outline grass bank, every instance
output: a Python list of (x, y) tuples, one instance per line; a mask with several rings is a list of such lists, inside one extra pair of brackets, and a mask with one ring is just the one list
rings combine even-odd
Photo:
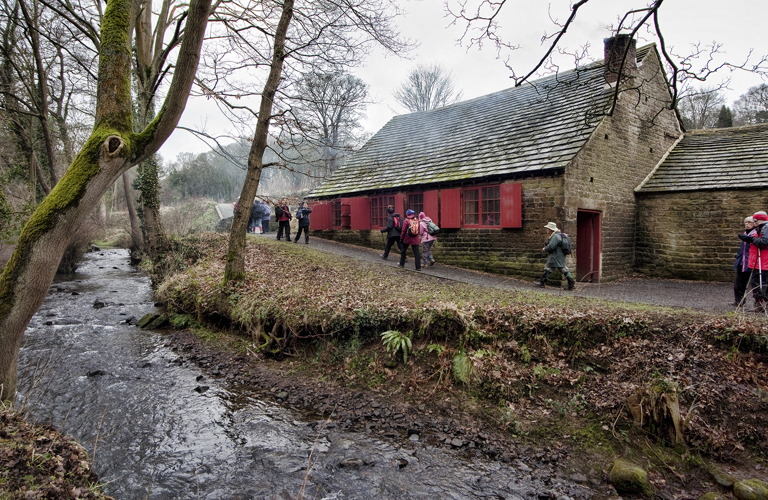
[(349, 387), (383, 390), (395, 397), (436, 403), (442, 394), (461, 394), (485, 420), (487, 425), (539, 445), (563, 442), (576, 443), (586, 451), (604, 456), (641, 454), (651, 466), (670, 471), (673, 478), (684, 468), (695, 468), (713, 459), (751, 464), (763, 461), (768, 451), (768, 376), (766, 368), (768, 337), (765, 318), (754, 315), (719, 315), (526, 291), (505, 291), (455, 283), (392, 268), (342, 260), (301, 245), (288, 245), (268, 239), (249, 239), (246, 259), (247, 277), (242, 282), (222, 285), (226, 246), (225, 236), (206, 234), (177, 241), (176, 248), (154, 266), (159, 295), (184, 323), (215, 324), (239, 335), (241, 349), (286, 362), (293, 370), (332, 380)]

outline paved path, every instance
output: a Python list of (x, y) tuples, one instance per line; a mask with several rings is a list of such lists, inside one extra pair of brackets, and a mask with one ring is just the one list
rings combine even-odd
[[(556, 287), (548, 287), (544, 290), (549, 293), (601, 298), (611, 300), (644, 303), (676, 307), (685, 307), (719, 313), (732, 311), (733, 291), (732, 283), (673, 280), (666, 280), (638, 277), (623, 279), (603, 284), (577, 283), (575, 291), (566, 291)], [(523, 289), (541, 291), (530, 282), (514, 278), (438, 264), (423, 268), (422, 274), (457, 281), (504, 289)], [(399, 254), (391, 254), (386, 261), (379, 258), (384, 249), (377, 250), (345, 244), (313, 237), (310, 241), (310, 246), (315, 249), (378, 265), (398, 266)], [(409, 259), (405, 269), (413, 271), (413, 257), (409, 250)], [(264, 235), (250, 235), (260, 237), (275, 237), (275, 232)], [(752, 300), (747, 300), (747, 307), (752, 308)]]

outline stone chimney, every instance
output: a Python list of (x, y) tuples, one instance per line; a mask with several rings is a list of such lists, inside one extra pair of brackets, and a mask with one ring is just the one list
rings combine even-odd
[(622, 61), (626, 51), (626, 58), (622, 72), (622, 76), (632, 76), (637, 73), (636, 52), (636, 41), (628, 35), (619, 35), (604, 39), (605, 77), (607, 84), (615, 83), (618, 79)]

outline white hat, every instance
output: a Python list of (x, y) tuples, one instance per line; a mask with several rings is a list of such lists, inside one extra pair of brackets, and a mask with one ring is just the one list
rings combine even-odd
[(544, 227), (553, 231), (558, 231), (558, 229), (555, 223), (553, 222), (548, 222)]

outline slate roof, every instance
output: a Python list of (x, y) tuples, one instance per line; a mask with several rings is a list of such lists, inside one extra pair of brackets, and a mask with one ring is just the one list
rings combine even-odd
[[(542, 78), (533, 82), (430, 111), (395, 116), (321, 186), (311, 192), (309, 197), (324, 197), (462, 180), (537, 172), (565, 167), (581, 149), (599, 123), (612, 96), (612, 89), (606, 87), (603, 75), (604, 63), (600, 61), (584, 67)], [(639, 63), (655, 46), (651, 45), (636, 50)]]
[(768, 124), (719, 129), (696, 130), (685, 134), (649, 178), (635, 190), (639, 192), (656, 192), (765, 187), (768, 180)]

